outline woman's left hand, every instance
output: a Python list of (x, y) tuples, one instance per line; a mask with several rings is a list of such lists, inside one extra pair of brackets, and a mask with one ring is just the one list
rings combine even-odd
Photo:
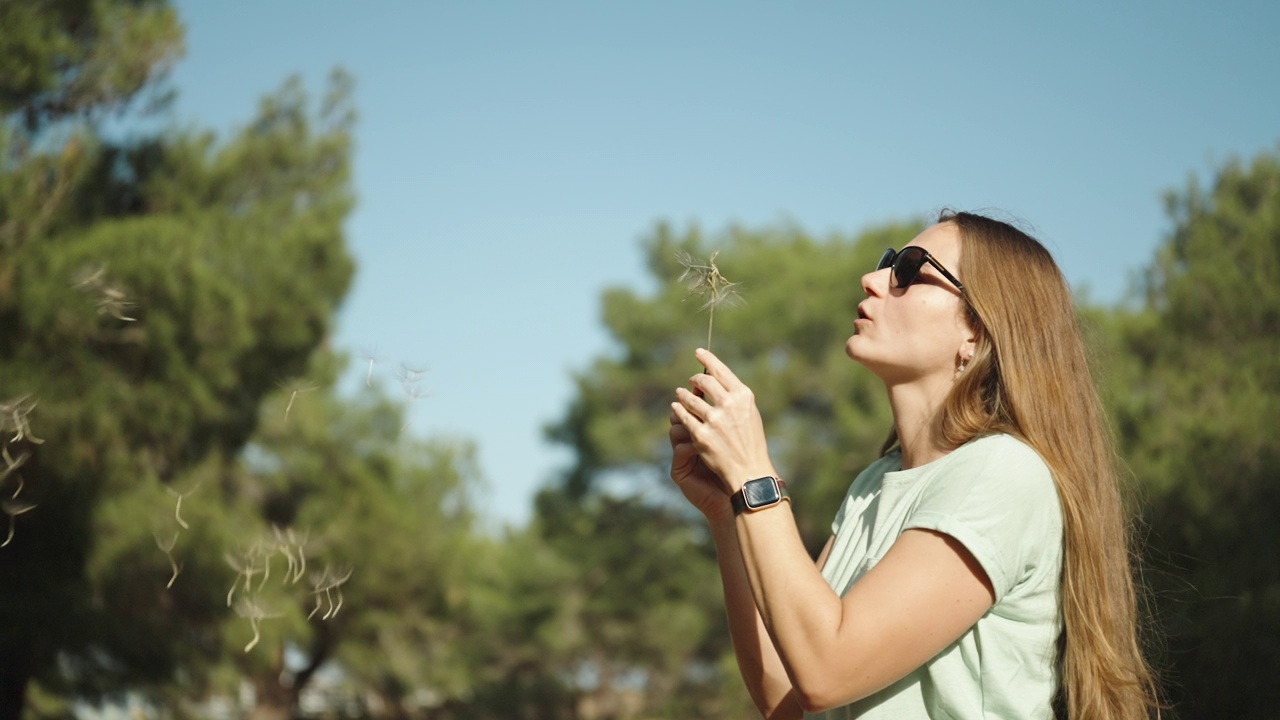
[(683, 388), (676, 389), (677, 402), (672, 403), (672, 410), (686, 428), (702, 461), (728, 485), (729, 492), (736, 492), (748, 479), (777, 474), (769, 458), (762, 420), (751, 390), (737, 378), (730, 369), (709, 351), (700, 349), (694, 355), (707, 368), (707, 373), (693, 376), (689, 383), (701, 396)]

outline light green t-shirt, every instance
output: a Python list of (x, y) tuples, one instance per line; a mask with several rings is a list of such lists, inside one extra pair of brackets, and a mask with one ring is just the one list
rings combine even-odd
[(833, 523), (834, 542), (821, 574), (841, 597), (881, 558), (904, 530), (918, 528), (944, 533), (963, 544), (987, 573), (995, 590), (995, 604), (970, 630), (924, 665), (883, 690), (850, 705), (806, 717), (830, 719), (908, 719), (1049, 718), (1057, 681), (1055, 654), (1061, 623), (1058, 596), (1062, 555), (1062, 519), (1057, 493), (1048, 467), (1032, 448), (1007, 434), (977, 438), (930, 464), (903, 471), (897, 451), (879, 459), (856, 477)]

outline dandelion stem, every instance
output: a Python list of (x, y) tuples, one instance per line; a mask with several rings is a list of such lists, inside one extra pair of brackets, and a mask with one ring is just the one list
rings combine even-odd
[(706, 349), (710, 352), (712, 341), (712, 332), (714, 321), (714, 313), (715, 309), (713, 305), (709, 310), (709, 317), (707, 338), (706, 345)]

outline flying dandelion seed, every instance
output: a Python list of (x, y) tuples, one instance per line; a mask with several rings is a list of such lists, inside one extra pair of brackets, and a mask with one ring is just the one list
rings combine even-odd
[(80, 289), (89, 289), (99, 287), (102, 279), (106, 271), (106, 265), (101, 265), (94, 267), (87, 267), (83, 269), (77, 274), (73, 280), (73, 287)]
[(283, 582), (286, 584), (291, 584), (295, 581), (293, 579), (297, 571), (298, 561), (295, 557), (292, 543), (285, 542), (278, 528), (273, 528), (277, 535), (277, 551), (285, 557), (286, 561), (286, 568)]
[[(316, 602), (315, 606), (306, 619), (311, 619), (324, 605), (328, 606), (320, 620), (327, 620), (336, 616), (343, 603), (343, 596), (340, 588), (351, 577), (353, 569), (349, 567), (343, 568), (335, 572), (326, 567), (321, 574), (312, 574), (311, 580)], [(335, 603), (334, 594), (338, 597)]]
[(181, 564), (176, 562), (172, 554), (174, 548), (181, 531), (174, 531), (171, 538), (163, 538), (158, 534), (154, 535), (157, 546), (164, 553), (170, 564), (172, 573), (170, 579), (166, 585), (166, 589), (170, 589), (176, 580), (181, 570)]
[(366, 377), (366, 386), (371, 388), (371, 379), (375, 363), (383, 359), (377, 355), (377, 347), (375, 346), (371, 349), (361, 349), (361, 358), (368, 361), (368, 367)]
[[(415, 404), (417, 400), (430, 394), (428, 390), (420, 388), (418, 384), (428, 370), (427, 368), (420, 369), (401, 363), (397, 371), (397, 377), (400, 381), (403, 394), (407, 397), (410, 408)], [(403, 432), (412, 424), (412, 419), (406, 419), (399, 432)], [(411, 414), (406, 411), (406, 418)]]
[(22, 453), (15, 459), (9, 452), (8, 444), (7, 442), (0, 447), (0, 458), (2, 458), (8, 471), (14, 470), (22, 464), (28, 459), (28, 453)]
[(291, 391), (290, 399), (287, 404), (284, 416), (287, 420), (292, 407), (298, 395), (316, 390), (320, 386), (313, 384), (307, 384), (295, 383), (291, 384), (282, 382), (278, 385), (283, 388)]
[(242, 553), (243, 557), (237, 557), (227, 553), (224, 557), (229, 566), (237, 573), (227, 597), (227, 606), (232, 608), (234, 594), (242, 579), (245, 593), (252, 592), (252, 579), (259, 571), (256, 563), (257, 559), (257, 546)]
[(312, 619), (319, 610), (321, 609), (323, 602), (321, 598), (321, 595), (318, 591), (315, 595), (315, 605), (311, 611), (306, 618), (308, 620)]
[(408, 400), (408, 407), (405, 413), (406, 420), (399, 430), (403, 433), (411, 424), (412, 420), (410, 416), (413, 407), (419, 399), (430, 395), (430, 391), (410, 384), (406, 383), (403, 389), (404, 394)]
[(24, 395), (17, 398), (0, 403), (0, 431), (7, 432), (12, 431), (16, 433), (8, 442), (17, 442), (25, 440), (34, 444), (42, 444), (44, 440), (35, 436), (30, 430), (29, 417), (37, 404), (37, 400), (27, 400), (31, 395)]
[(181, 493), (168, 486), (165, 487), (166, 491), (177, 498), (175, 506), (175, 518), (178, 524), (184, 529), (189, 529), (188, 523), (182, 518), (181, 513), (182, 503), (185, 497), (189, 496), (195, 492), (199, 487), (199, 482), (188, 491)]
[(181, 518), (181, 506), (184, 495), (178, 494), (175, 506), (175, 518), (179, 525), (184, 529), (189, 529), (189, 525)]
[(8, 500), (0, 504), (0, 508), (9, 518), (9, 525), (7, 537), (3, 543), (0, 543), (0, 548), (6, 547), (12, 542), (15, 532), (15, 517), (36, 508), (34, 503), (12, 500)]
[(273, 526), (277, 549), (286, 556), (287, 568), (283, 583), (295, 584), (304, 576), (306, 565), (305, 547), (308, 541), (308, 535), (304, 532), (300, 536), (294, 532), (292, 528), (282, 530), (278, 527)]
[(704, 301), (701, 309), (707, 310), (709, 316), (706, 349), (710, 351), (715, 312), (718, 307), (732, 307), (742, 302), (741, 296), (735, 288), (739, 283), (729, 281), (720, 271), (715, 261), (719, 251), (713, 252), (705, 264), (696, 260), (685, 251), (676, 251), (677, 260), (685, 269), (677, 281), (685, 284), (689, 294), (703, 297)]
[[(227, 597), (226, 604), (229, 608), (233, 606), (233, 598), (241, 578), (243, 575), (238, 571), (233, 581), (233, 584), (229, 590)], [(233, 564), (233, 569), (237, 569), (236, 568)]]
[(244, 649), (245, 654), (251, 651), (258, 643), (261, 637), (259, 625), (261, 620), (280, 617), (280, 613), (273, 612), (265, 606), (260, 604), (257, 598), (242, 598), (236, 603), (235, 611), (238, 615), (249, 620), (254, 636)]
[(124, 314), (126, 310), (136, 304), (128, 300), (124, 292), (114, 287), (105, 287), (100, 291), (100, 295), (96, 302), (99, 314), (109, 315), (119, 320), (133, 323), (137, 319)]
[(337, 586), (333, 589), (337, 596), (337, 601), (332, 610), (323, 617), (323, 619), (329, 619), (336, 616), (343, 604), (343, 597), (340, 586)]
[(401, 382), (403, 386), (411, 386), (419, 381), (429, 369), (425, 368), (417, 368), (401, 362), (397, 371), (397, 377)]
[[(16, 459), (9, 454), (7, 443), (0, 447), (0, 456), (3, 460), (5, 465), (4, 469), (0, 471), (0, 482), (3, 482), (8, 476), (16, 471), (30, 457), (29, 453), (24, 452), (19, 454)], [(21, 477), (19, 474), (19, 490), (15, 492), (14, 497), (20, 492), (22, 483)]]
[(75, 275), (72, 282), (72, 287), (89, 293), (96, 294), (95, 305), (100, 315), (110, 315), (117, 319), (128, 322), (135, 322), (136, 318), (126, 315), (125, 311), (136, 304), (129, 300), (125, 292), (116, 286), (107, 284), (105, 277), (106, 265), (100, 265), (95, 267), (86, 267)]

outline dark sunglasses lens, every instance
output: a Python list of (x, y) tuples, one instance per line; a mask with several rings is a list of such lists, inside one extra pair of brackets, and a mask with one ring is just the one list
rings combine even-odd
[(897, 256), (897, 251), (892, 248), (887, 248), (877, 264), (876, 269), (878, 271), (892, 266)]
[(918, 246), (910, 246), (897, 253), (897, 257), (893, 264), (894, 270), (893, 274), (896, 281), (896, 287), (905, 288), (914, 282), (924, 262), (926, 252)]

